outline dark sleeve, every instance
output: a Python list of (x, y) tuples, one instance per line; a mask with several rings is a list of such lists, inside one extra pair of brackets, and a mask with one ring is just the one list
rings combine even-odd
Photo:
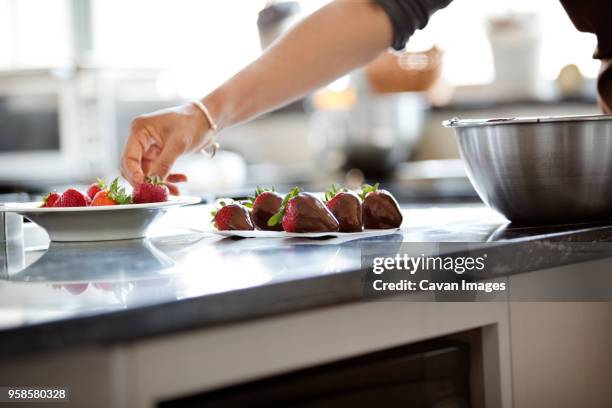
[(399, 50), (403, 49), (410, 36), (418, 29), (423, 29), (426, 25), (431, 15), (438, 10), (447, 6), (453, 0), (375, 0), (383, 9), (389, 17), (392, 23), (394, 31), (393, 42), (391, 45), (394, 49)]

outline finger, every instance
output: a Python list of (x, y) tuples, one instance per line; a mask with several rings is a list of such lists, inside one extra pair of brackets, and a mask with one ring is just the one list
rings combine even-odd
[(133, 185), (144, 182), (144, 175), (141, 164), (144, 152), (146, 151), (149, 143), (149, 138), (146, 131), (142, 128), (131, 133), (127, 140), (122, 159), (121, 167), (121, 171), (124, 178)]
[(151, 176), (159, 176), (163, 180), (165, 180), (171, 170), (174, 163), (178, 157), (182, 153), (176, 146), (172, 145), (166, 145), (162, 151), (157, 159), (153, 161), (149, 172)]
[(188, 180), (187, 176), (185, 174), (179, 173), (172, 173), (174, 174), (169, 174), (166, 179), (167, 182), (174, 183), (187, 182)]
[(156, 144), (153, 144), (145, 151), (143, 155), (143, 159), (154, 161), (160, 154), (162, 149)]
[(166, 182), (165, 184), (168, 188), (171, 195), (177, 196), (180, 195), (180, 191), (178, 187), (174, 184), (169, 182)]
[(151, 145), (145, 153), (141, 163), (141, 167), (143, 172), (146, 176), (150, 176), (150, 172), (152, 164), (159, 156), (161, 149), (156, 145)]
[(143, 172), (145, 176), (150, 176), (150, 170), (152, 165), (152, 161), (150, 160), (143, 159), (141, 163), (141, 167)]

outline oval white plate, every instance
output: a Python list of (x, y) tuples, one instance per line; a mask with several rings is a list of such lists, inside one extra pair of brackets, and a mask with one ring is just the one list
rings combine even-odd
[(147, 230), (153, 222), (163, 215), (169, 208), (200, 203), (201, 198), (181, 196), (179, 197), (171, 197), (167, 202), (154, 203), (88, 207), (40, 208), (41, 202), (19, 203), (6, 203), (0, 206), (0, 212), (13, 212), (21, 215), (45, 229), (51, 240), (57, 242), (100, 241), (141, 238), (145, 236)]

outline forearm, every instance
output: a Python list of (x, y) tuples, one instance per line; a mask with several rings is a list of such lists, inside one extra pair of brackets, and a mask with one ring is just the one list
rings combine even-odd
[(207, 96), (204, 100), (220, 128), (225, 128), (245, 121), (294, 100), (315, 89), (370, 61), (389, 46), (393, 35), (391, 23), (382, 9), (370, 0), (350, 1), (337, 0), (307, 18), (268, 49), (255, 61)]

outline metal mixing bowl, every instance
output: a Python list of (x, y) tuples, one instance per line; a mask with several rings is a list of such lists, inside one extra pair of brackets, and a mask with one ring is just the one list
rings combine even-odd
[(453, 119), (442, 123), (446, 127), (452, 127), (456, 133), (461, 154), (470, 180), (483, 201), (513, 222), (522, 223), (555, 223), (588, 221), (612, 217), (612, 115), (591, 115), (587, 116), (576, 116), (474, 120)]

